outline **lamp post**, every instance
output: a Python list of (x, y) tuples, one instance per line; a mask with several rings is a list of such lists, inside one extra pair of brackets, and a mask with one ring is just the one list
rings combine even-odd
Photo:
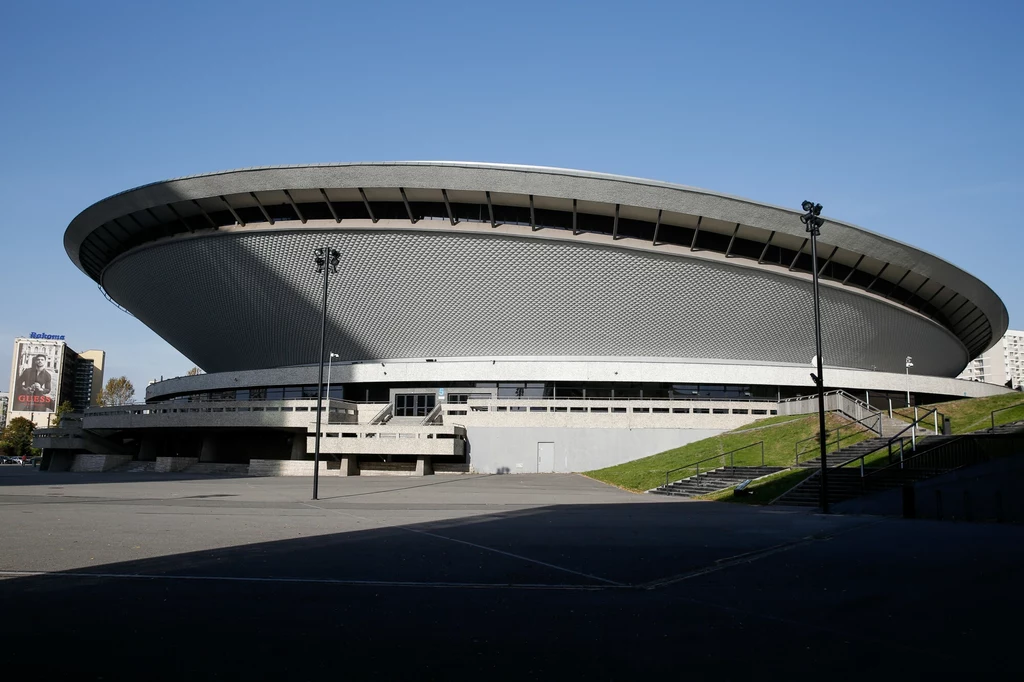
[(331, 376), (331, 365), (334, 358), (340, 358), (339, 354), (331, 352), (329, 353), (328, 370), (328, 375), (326, 391), (326, 396), (328, 400), (328, 424), (329, 422), (329, 415)]
[(823, 370), (818, 273), (818, 264), (816, 240), (825, 221), (819, 216), (823, 205), (803, 200), (802, 209), (805, 213), (801, 216), (801, 220), (810, 236), (812, 252), (812, 270), (816, 351), (816, 374), (812, 373), (811, 377), (817, 386), (818, 394), (819, 429), (820, 467), (820, 504), (822, 513), (828, 513), (826, 442), (823, 378)]
[(336, 273), (341, 254), (333, 248), (324, 247), (315, 250), (314, 262), (316, 266), (316, 272), (323, 275), (322, 294), (322, 320), (319, 353), (319, 363), (318, 392), (316, 426), (312, 500), (318, 500), (318, 474), (321, 437), (321, 426), (323, 395), (324, 355), (326, 330), (327, 301), (329, 274)]
[(906, 399), (908, 409), (910, 406), (910, 390), (909, 373), (909, 369), (914, 366), (912, 360), (912, 356), (906, 356), (906, 377), (907, 395)]

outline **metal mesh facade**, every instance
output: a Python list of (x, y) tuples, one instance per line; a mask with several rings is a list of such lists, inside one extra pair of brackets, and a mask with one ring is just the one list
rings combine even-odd
[[(328, 244), (342, 252), (339, 274), (332, 276), (328, 305), (328, 348), (346, 360), (409, 358), (544, 356), (662, 357), (807, 364), (814, 354), (811, 284), (799, 279), (711, 261), (561, 241), (506, 236), (416, 232), (295, 230), (278, 232), (224, 233), (160, 242), (128, 253), (104, 271), (103, 285), (113, 298), (200, 366), (210, 372), (316, 363), (320, 328), (320, 281), (312, 262), (313, 249)], [(826, 365), (900, 372), (906, 355), (913, 355), (917, 373), (954, 376), (969, 359), (961, 343), (949, 332), (919, 316), (870, 297), (823, 286), (823, 338)]]

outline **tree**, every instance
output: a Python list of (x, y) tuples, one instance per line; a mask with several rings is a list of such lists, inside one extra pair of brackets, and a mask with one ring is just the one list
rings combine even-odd
[(187, 376), (196, 376), (202, 374), (203, 370), (196, 365), (187, 372)]
[(73, 412), (73, 407), (70, 401), (65, 401), (58, 406), (51, 421), (53, 428), (61, 427), (60, 426), (65, 415), (69, 413)]
[(23, 417), (14, 417), (8, 424), (0, 435), (0, 451), (7, 456), (16, 457), (33, 456), (39, 452), (32, 447), (32, 434), (36, 426), (32, 421)]
[(109, 379), (99, 395), (99, 403), (104, 406), (115, 406), (129, 404), (131, 403), (135, 392), (133, 384), (124, 376)]

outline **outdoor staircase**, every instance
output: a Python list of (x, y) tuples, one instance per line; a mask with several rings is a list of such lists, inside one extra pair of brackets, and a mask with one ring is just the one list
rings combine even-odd
[(653, 494), (687, 497), (692, 497), (709, 494), (732, 487), (746, 480), (757, 479), (785, 469), (785, 467), (761, 466), (726, 466), (673, 482), (648, 491)]
[(228, 463), (206, 462), (201, 462), (190, 465), (179, 473), (207, 475), (248, 475), (249, 463)]
[(156, 461), (132, 461), (111, 470), (112, 472), (125, 473), (142, 473), (155, 472)]
[[(840, 466), (851, 460), (874, 452), (887, 445), (889, 439), (884, 436), (867, 439), (833, 452), (826, 454), (826, 465), (830, 468)], [(820, 468), (821, 456), (798, 462), (798, 468)]]
[[(921, 480), (943, 473), (946, 469), (924, 468), (888, 469), (883, 473), (862, 479), (859, 464), (853, 461), (863, 454), (869, 454), (886, 446), (888, 441), (883, 437), (862, 442), (828, 455), (828, 480), (829, 502), (839, 502), (866, 494), (901, 486), (905, 483)], [(815, 507), (820, 504), (820, 470), (815, 473), (771, 503), (780, 505)], [(905, 456), (909, 458), (913, 454), (921, 454), (945, 444), (960, 436), (932, 436), (918, 440), (916, 452), (911, 452), (909, 443), (905, 445)], [(892, 462), (899, 462), (899, 451), (894, 448)]]
[[(828, 495), (830, 505), (867, 494), (899, 487), (904, 484), (932, 477), (944, 473), (944, 470), (932, 469), (890, 469), (882, 475), (861, 479), (859, 467), (850, 466), (828, 470)], [(820, 506), (820, 471), (814, 474), (776, 500), (771, 504), (788, 506), (815, 507)]]

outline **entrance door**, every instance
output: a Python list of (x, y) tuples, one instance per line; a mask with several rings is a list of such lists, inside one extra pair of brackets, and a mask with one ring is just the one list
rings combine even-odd
[(537, 442), (537, 471), (540, 473), (547, 473), (554, 472), (555, 462), (555, 450), (553, 442)]

